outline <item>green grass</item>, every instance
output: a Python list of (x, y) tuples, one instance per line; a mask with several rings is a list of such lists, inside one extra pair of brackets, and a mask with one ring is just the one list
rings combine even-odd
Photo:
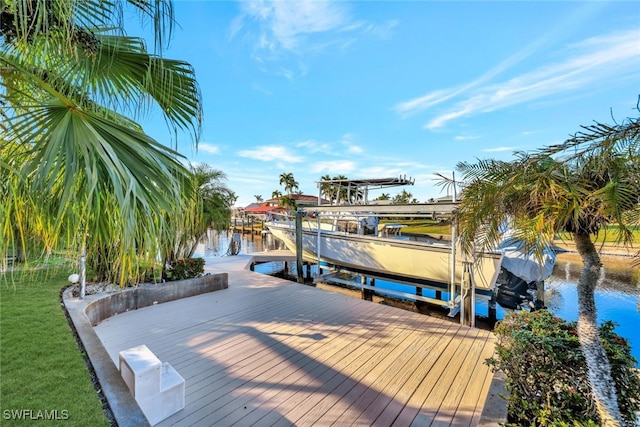
[[(0, 425), (15, 426), (47, 425), (82, 426), (110, 426), (109, 422), (102, 409), (101, 402), (92, 383), (91, 378), (64, 313), (60, 300), (60, 291), (67, 283), (68, 272), (60, 271), (55, 273), (41, 271), (32, 275), (8, 274), (0, 275)], [(27, 419), (17, 420), (14, 412), (18, 412)], [(43, 422), (38, 417), (55, 419)]]
[(427, 219), (419, 219), (407, 220), (403, 219), (401, 220), (392, 219), (388, 220), (381, 220), (381, 223), (398, 222), (408, 226), (402, 230), (403, 234), (409, 233), (439, 235), (451, 235), (451, 224), (448, 222), (442, 223), (438, 221)]
[[(595, 242), (598, 243), (617, 243), (619, 234), (617, 226), (610, 226), (605, 229), (600, 231), (597, 236)], [(566, 242), (573, 242), (573, 237), (568, 233), (556, 233), (556, 239)], [(634, 245), (640, 242), (640, 227), (631, 227), (633, 235), (634, 241)]]

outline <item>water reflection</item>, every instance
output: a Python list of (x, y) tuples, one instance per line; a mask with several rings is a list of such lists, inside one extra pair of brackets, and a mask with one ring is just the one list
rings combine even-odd
[[(214, 230), (208, 229), (207, 236), (198, 246), (193, 256), (200, 257), (222, 256), (226, 255), (232, 240), (232, 233), (229, 231), (223, 231), (219, 232)], [(240, 254), (249, 254), (253, 252), (282, 249), (286, 249), (284, 243), (278, 239), (274, 238), (271, 234), (244, 234), (241, 239)]]
[[(598, 321), (611, 320), (617, 324), (616, 332), (630, 341), (634, 357), (640, 362), (640, 329), (636, 326), (640, 324), (640, 277), (633, 276), (624, 268), (616, 270), (603, 270), (595, 293)], [(569, 321), (577, 320), (577, 292), (576, 285), (582, 268), (580, 262), (564, 261), (559, 257), (553, 276), (546, 282), (545, 299), (547, 307), (558, 316)], [(199, 245), (195, 256), (225, 256), (232, 237), (231, 233), (211, 231), (204, 242)], [(247, 235), (242, 236), (240, 254), (248, 254), (258, 251), (285, 249), (284, 244), (269, 234), (263, 235)], [(265, 266), (260, 272), (271, 274), (281, 269), (283, 265), (274, 263), (274, 266)], [(480, 300), (477, 310), (479, 314), (486, 312), (486, 300)], [(497, 318), (502, 318), (509, 311), (498, 307)]]

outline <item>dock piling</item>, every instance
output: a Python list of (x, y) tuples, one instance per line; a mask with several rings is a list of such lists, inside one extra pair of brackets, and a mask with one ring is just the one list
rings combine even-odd
[(303, 212), (299, 210), (296, 213), (295, 227), (296, 233), (296, 261), (297, 279), (298, 283), (304, 283), (303, 266), (302, 268), (303, 260), (302, 237), (302, 218)]

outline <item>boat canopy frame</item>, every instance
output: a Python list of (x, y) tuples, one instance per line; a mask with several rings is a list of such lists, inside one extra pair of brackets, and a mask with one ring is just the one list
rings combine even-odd
[[(316, 183), (318, 187), (318, 204), (320, 204), (322, 190), (322, 186), (328, 184), (336, 185), (339, 188), (345, 187), (347, 190), (347, 194), (350, 195), (354, 191), (355, 196), (362, 195), (362, 199), (357, 202), (359, 204), (368, 204), (368, 191), (371, 189), (380, 189), (384, 188), (411, 185), (415, 184), (415, 179), (407, 178), (405, 174), (404, 176), (385, 178), (349, 179), (333, 179), (317, 181)], [(349, 201), (350, 197), (347, 198)]]

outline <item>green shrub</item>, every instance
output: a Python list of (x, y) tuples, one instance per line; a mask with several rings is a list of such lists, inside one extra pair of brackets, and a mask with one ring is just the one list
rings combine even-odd
[[(506, 388), (509, 393), (508, 404), (509, 422), (519, 425), (548, 426), (597, 426), (598, 417), (588, 381), (586, 362), (581, 351), (576, 329), (576, 322), (567, 322), (552, 315), (547, 309), (533, 312), (522, 311), (508, 315), (494, 328), (498, 339), (495, 357), (486, 361), (495, 370), (502, 370), (507, 375)], [(627, 425), (635, 425), (635, 411), (640, 410), (640, 378), (635, 369), (636, 360), (631, 356), (629, 342), (615, 334), (613, 322), (607, 321), (600, 328), (601, 337), (612, 368), (612, 373), (618, 392), (618, 400), (623, 418)]]
[(181, 280), (190, 278), (199, 277), (204, 273), (204, 268), (205, 262), (203, 258), (190, 258), (186, 259), (178, 259), (166, 272), (166, 279), (169, 281)]

